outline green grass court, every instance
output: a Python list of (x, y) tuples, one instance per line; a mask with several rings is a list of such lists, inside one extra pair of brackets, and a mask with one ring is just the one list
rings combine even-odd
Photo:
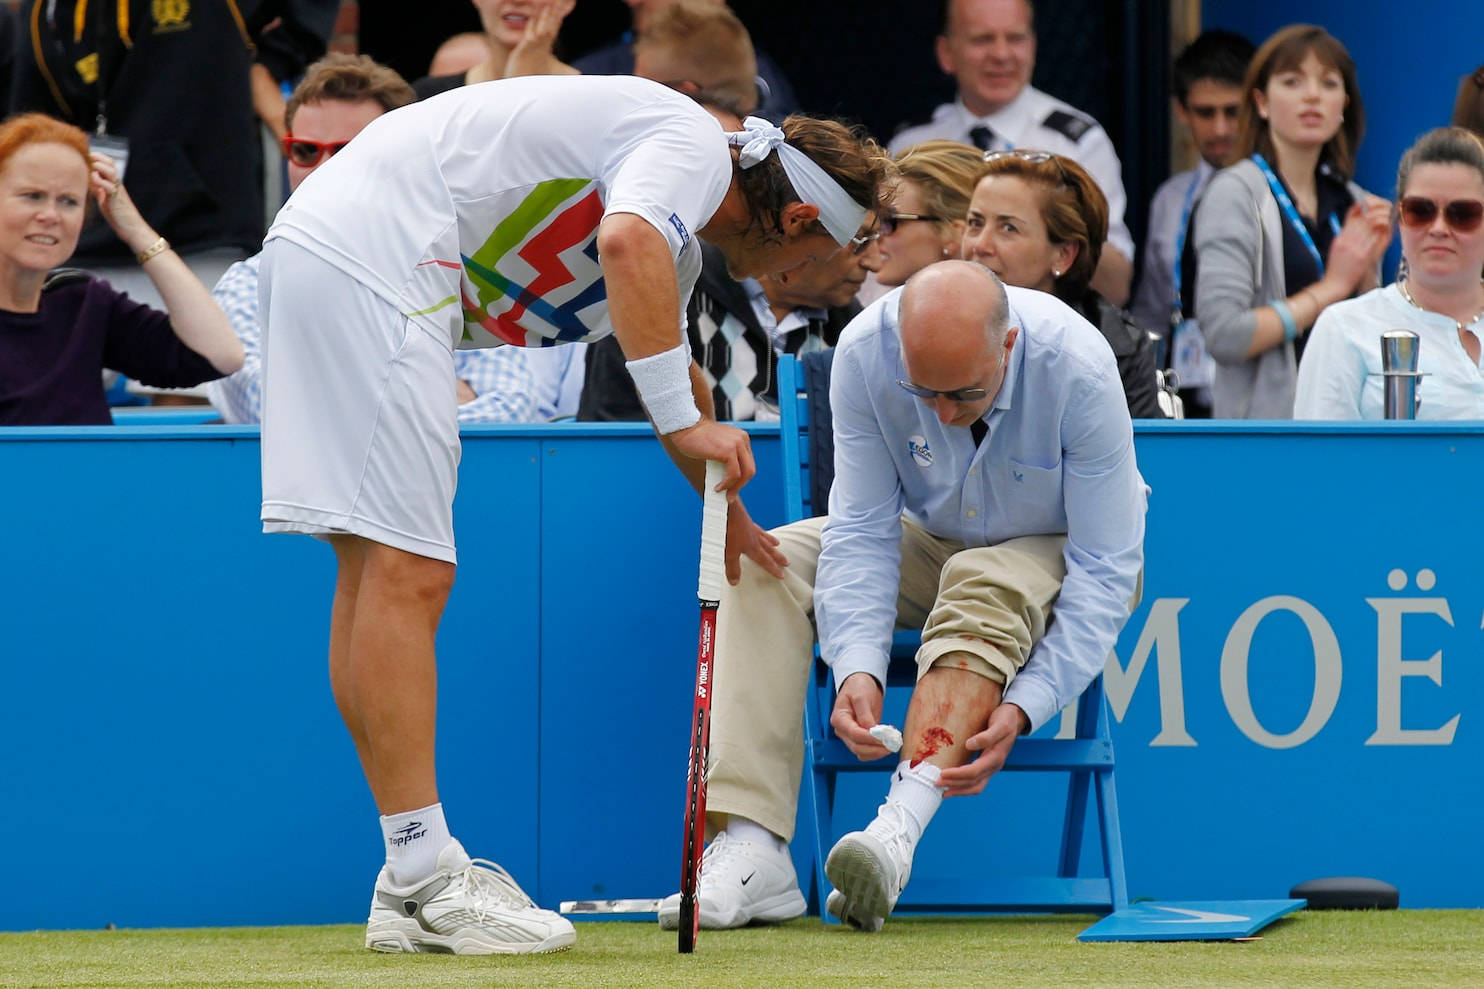
[(1420, 911), (1299, 913), (1267, 927), (1260, 939), (1245, 943), (1080, 944), (1074, 939), (1093, 917), (893, 918), (880, 934), (864, 935), (804, 919), (779, 927), (703, 933), (695, 955), (678, 956), (675, 935), (649, 923), (581, 923), (575, 950), (556, 955), (514, 958), (376, 954), (361, 948), (362, 926), (0, 933), (0, 986), (142, 986), (651, 987), (851, 987), (1132, 987), (1484, 987), (1484, 911)]

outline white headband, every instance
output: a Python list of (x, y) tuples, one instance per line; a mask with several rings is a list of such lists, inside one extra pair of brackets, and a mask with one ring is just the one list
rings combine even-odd
[(805, 153), (787, 143), (783, 131), (763, 118), (749, 115), (744, 122), (742, 131), (727, 133), (729, 145), (740, 148), (739, 165), (744, 171), (763, 161), (772, 151), (777, 150), (783, 168), (795, 191), (803, 202), (816, 206), (820, 212), (819, 219), (836, 242), (843, 247), (855, 237), (866, 217), (868, 210), (854, 201), (837, 182)]

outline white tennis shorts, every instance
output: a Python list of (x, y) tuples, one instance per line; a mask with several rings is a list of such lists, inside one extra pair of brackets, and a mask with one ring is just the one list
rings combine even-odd
[(422, 556), (456, 563), (452, 511), (460, 453), (455, 376), (450, 338), (440, 339), (348, 275), (298, 244), (279, 238), (265, 244), (260, 275), (260, 300), (263, 323), (262, 518), (265, 532), (349, 533)]

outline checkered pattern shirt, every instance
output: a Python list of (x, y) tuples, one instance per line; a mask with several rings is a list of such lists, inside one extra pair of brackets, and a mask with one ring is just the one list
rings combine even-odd
[[(259, 315), (259, 253), (235, 264), (224, 273), (212, 293), (244, 345), (245, 357), (242, 368), (234, 374), (205, 385), (209, 399), (228, 423), (257, 423), (261, 421), (261, 333)], [(456, 376), (467, 383), (478, 397), (458, 407), (459, 423), (525, 422), (537, 419), (535, 386), (523, 349), (507, 346), (497, 348), (454, 352)]]

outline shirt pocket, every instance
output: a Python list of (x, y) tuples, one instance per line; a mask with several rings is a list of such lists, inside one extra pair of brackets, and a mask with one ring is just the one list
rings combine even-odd
[(1062, 500), (1062, 467), (1060, 463), (1050, 467), (1033, 466), (1014, 459), (1008, 459), (1009, 473), (1008, 488), (1014, 498), (1039, 506), (1046, 505), (1060, 505)]

